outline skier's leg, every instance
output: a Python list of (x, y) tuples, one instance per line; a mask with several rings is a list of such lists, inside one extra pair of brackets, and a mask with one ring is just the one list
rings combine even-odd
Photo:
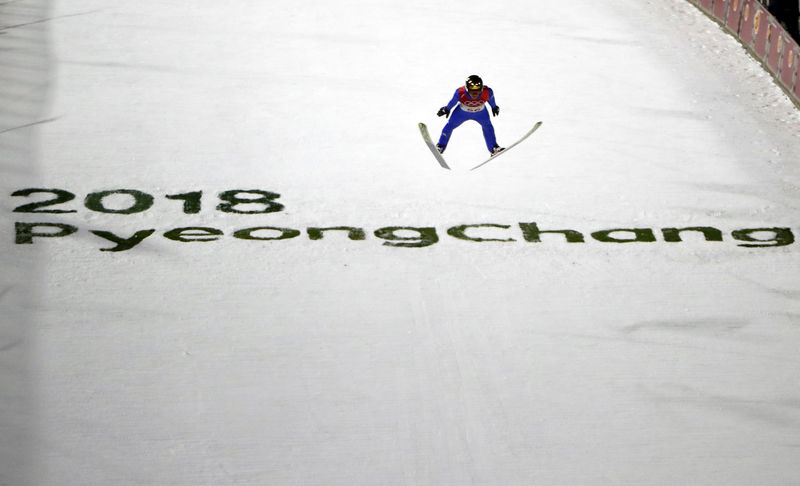
[(467, 120), (467, 118), (464, 111), (457, 107), (451, 114), (447, 123), (442, 130), (438, 143), (441, 147), (446, 148), (453, 130), (462, 124)]
[(482, 110), (475, 119), (481, 124), (484, 138), (487, 148), (491, 153), (496, 145), (497, 146), (495, 131), (488, 113), (488, 110)]

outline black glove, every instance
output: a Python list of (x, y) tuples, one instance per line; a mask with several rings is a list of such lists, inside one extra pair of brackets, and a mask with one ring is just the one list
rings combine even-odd
[(441, 117), (442, 116), (449, 117), (450, 111), (446, 106), (442, 106), (437, 113), (437, 116)]
[(496, 106), (492, 108), (492, 112), (493, 116), (495, 116), (499, 115), (500, 109), (500, 107), (498, 106)]

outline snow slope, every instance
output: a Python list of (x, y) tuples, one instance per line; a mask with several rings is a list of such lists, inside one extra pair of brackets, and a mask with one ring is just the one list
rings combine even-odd
[[(800, 116), (785, 95), (737, 42), (685, 0), (534, 2), (253, 1), (134, 2), (23, 0), (2, 5), (1, 59), (30, 79), (49, 80), (47, 95), (27, 90), (31, 102), (2, 119), (3, 179), (0, 379), (3, 386), (0, 484), (15, 485), (533, 485), (786, 485), (800, 482), (800, 291), (796, 236), (800, 178)], [(421, 120), (437, 135), (444, 121), (434, 115), (466, 76), (477, 72), (495, 91), (502, 115), (493, 119), (501, 145), (511, 143), (539, 119), (545, 124), (531, 139), (475, 172), (467, 170), (487, 155), (477, 124), (458, 128), (446, 154), (453, 171), (441, 170), (416, 132)], [(69, 200), (53, 205), (28, 213), (13, 209), (58, 195)], [(26, 35), (49, 43), (45, 50), (19, 46)]]

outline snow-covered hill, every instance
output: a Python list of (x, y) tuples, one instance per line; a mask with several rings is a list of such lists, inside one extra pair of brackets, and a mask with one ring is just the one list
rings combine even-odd
[[(800, 176), (800, 116), (782, 92), (737, 42), (686, 1), (452, 2), (197, 0), (191, 3), (22, 0), (1, 5), (0, 62), (12, 81), (2, 83), (2, 99), (22, 100), (3, 113), (0, 313), (0, 485), (534, 485), (785, 485), (800, 482), (800, 354), (797, 217)], [(445, 120), (434, 115), (469, 74), (478, 74), (494, 89), (502, 114), (493, 119), (501, 145), (511, 143), (540, 119), (544, 127), (519, 147), (474, 172), (468, 170), (487, 156), (478, 124), (459, 127), (446, 153), (453, 171), (442, 170), (421, 141), (416, 124), (424, 121), (437, 136)], [(47, 93), (18, 88), (34, 79)]]

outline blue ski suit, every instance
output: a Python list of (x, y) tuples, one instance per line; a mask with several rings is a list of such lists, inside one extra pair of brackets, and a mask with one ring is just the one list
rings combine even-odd
[(488, 149), (490, 153), (497, 144), (495, 132), (488, 111), (484, 106), (487, 102), (494, 110), (497, 106), (492, 89), (485, 85), (477, 98), (472, 98), (467, 92), (466, 88), (462, 86), (456, 90), (452, 98), (447, 105), (448, 110), (455, 108), (450, 114), (448, 122), (444, 127), (438, 142), (442, 147), (446, 147), (448, 143), (453, 130), (468, 120), (473, 120), (479, 123), (482, 127), (484, 138)]

